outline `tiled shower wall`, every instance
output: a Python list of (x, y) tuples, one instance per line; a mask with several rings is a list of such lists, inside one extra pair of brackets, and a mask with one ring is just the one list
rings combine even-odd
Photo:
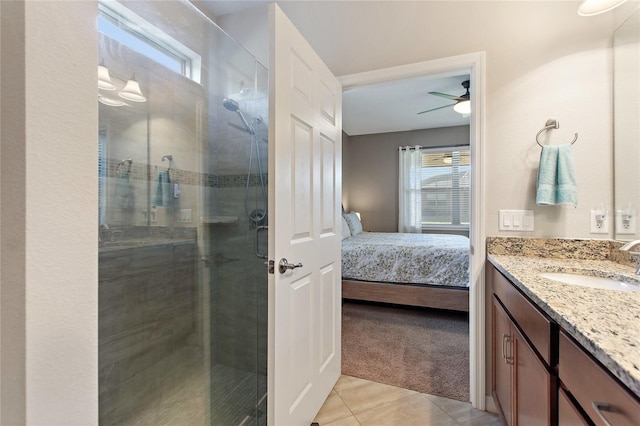
[(156, 243), (143, 247), (129, 248), (125, 247), (100, 251), (99, 266), (99, 350), (100, 424), (117, 424), (126, 420), (138, 409), (156, 399), (167, 389), (177, 384), (166, 380), (163, 364), (186, 346), (199, 346), (200, 339), (196, 332), (199, 319), (196, 301), (197, 290), (196, 271), (198, 261), (195, 239), (176, 241), (157, 239)]

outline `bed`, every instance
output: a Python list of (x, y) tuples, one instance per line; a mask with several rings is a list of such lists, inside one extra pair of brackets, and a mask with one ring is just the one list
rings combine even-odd
[(443, 234), (421, 234), (360, 232), (356, 231), (355, 235), (343, 236), (342, 245), (342, 295), (344, 299), (349, 299), (390, 303), (469, 312), (468, 296), (469, 276), (469, 240), (466, 236)]

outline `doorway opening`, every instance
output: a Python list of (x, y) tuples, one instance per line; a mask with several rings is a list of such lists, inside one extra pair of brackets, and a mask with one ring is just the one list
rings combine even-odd
[[(468, 74), (472, 97), (471, 112), (469, 124), (470, 175), (471, 185), (470, 197), (469, 256), (469, 350), (470, 358), (469, 369), (470, 399), (473, 407), (481, 410), (485, 410), (485, 306), (484, 269), (485, 250), (483, 174), (484, 90), (485, 81), (484, 70), (484, 52), (470, 54), (345, 76), (340, 78), (344, 92), (369, 85), (378, 85), (425, 76), (440, 79)], [(348, 188), (343, 194), (343, 202), (347, 210), (351, 210), (349, 203), (350, 194)]]

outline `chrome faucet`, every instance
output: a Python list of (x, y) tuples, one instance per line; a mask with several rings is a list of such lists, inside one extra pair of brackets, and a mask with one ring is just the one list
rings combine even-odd
[[(636, 250), (631, 250), (633, 249), (639, 246), (640, 246), (640, 240), (634, 240), (623, 245), (620, 249), (622, 251), (628, 252), (629, 255), (638, 256), (640, 256), (640, 252)], [(640, 264), (635, 274), (640, 275)]]

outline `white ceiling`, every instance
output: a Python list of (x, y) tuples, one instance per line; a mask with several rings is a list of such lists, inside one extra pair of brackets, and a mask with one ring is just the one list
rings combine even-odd
[[(349, 136), (455, 126), (470, 124), (470, 117), (465, 117), (454, 111), (452, 106), (456, 102), (442, 97), (428, 94), (433, 91), (459, 96), (465, 93), (465, 89), (461, 85), (462, 81), (470, 79), (468, 75), (462, 75), (451, 77), (441, 78), (423, 77), (360, 87), (343, 92), (343, 129)], [(451, 104), (451, 107), (418, 115), (419, 112)]]
[(200, 0), (195, 2), (203, 6), (216, 16), (221, 16), (238, 12), (254, 6), (260, 3), (272, 0), (264, 0), (244, 1), (240, 0), (224, 1), (214, 1)]
[[(418, 112), (447, 105), (452, 105), (456, 102), (429, 94), (430, 90), (458, 96), (464, 94), (465, 90), (461, 85), (462, 81), (469, 79), (468, 75), (451, 77), (423, 77), (360, 87), (347, 90), (343, 94), (343, 130), (350, 136), (465, 125), (470, 124), (470, 119), (454, 112), (452, 107), (419, 115)], [(239, 12), (267, 0), (243, 1), (201, 1), (197, 2), (217, 16)]]

